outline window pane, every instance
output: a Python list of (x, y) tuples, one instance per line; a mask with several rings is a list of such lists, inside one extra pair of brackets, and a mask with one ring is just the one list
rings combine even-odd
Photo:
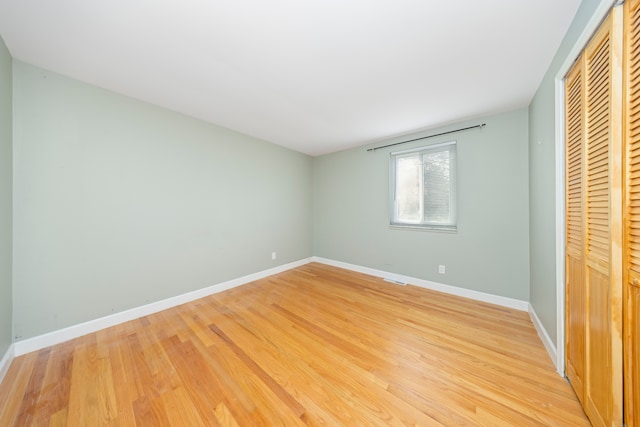
[(396, 160), (396, 186), (395, 190), (396, 208), (396, 220), (399, 222), (414, 223), (420, 223), (422, 220), (421, 198), (422, 188), (422, 175), (420, 155), (416, 154), (410, 156), (398, 157)]
[(425, 153), (423, 157), (424, 173), (424, 221), (428, 223), (451, 223), (451, 201), (450, 196), (451, 192), (450, 171), (450, 150)]
[(391, 224), (399, 226), (421, 227), (451, 231), (456, 231), (456, 142), (452, 141), (391, 154), (391, 181), (390, 190)]

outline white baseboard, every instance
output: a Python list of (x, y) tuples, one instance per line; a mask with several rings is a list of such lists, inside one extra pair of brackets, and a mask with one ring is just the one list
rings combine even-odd
[(564, 373), (559, 370), (557, 362), (557, 352), (556, 347), (554, 343), (548, 334), (533, 307), (530, 303), (529, 306), (528, 311), (532, 322), (542, 342), (559, 374), (564, 376)]
[(529, 303), (525, 301), (515, 299), (448, 285), (438, 283), (412, 277), (356, 265), (346, 263), (314, 256), (309, 259), (313, 262), (317, 262), (366, 274), (392, 280), (396, 282), (407, 283), (420, 287), (445, 293), (480, 301), (498, 305), (523, 311), (529, 310)]
[(65, 328), (38, 336), (14, 342), (14, 355), (18, 356), (35, 351), (113, 326), (189, 302), (220, 292), (240, 286), (263, 278), (301, 266), (311, 261), (307, 258), (235, 279), (159, 301)]
[(18, 341), (13, 344), (11, 350), (2, 361), (57, 344), (116, 325), (145, 316), (239, 286), (282, 272), (313, 262), (321, 263), (392, 280), (396, 282), (407, 283), (424, 288), (524, 311), (531, 310), (528, 302), (438, 283), (412, 277), (314, 256), (225, 282), (128, 310), (34, 337)]
[(5, 354), (0, 361), (0, 384), (5, 376), (15, 356), (15, 348), (13, 343), (8, 348)]

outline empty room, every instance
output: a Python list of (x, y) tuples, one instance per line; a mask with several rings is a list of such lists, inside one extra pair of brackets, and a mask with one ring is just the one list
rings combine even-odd
[(640, 427), (638, 346), (640, 279), (640, 0), (494, 0), (447, 2), (409, 0), (251, 1), (189, 0), (181, 2), (0, 0), (0, 426), (583, 426)]

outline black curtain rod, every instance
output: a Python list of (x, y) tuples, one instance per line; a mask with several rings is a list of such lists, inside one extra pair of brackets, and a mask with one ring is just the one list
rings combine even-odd
[(486, 122), (481, 124), (467, 127), (449, 131), (436, 134), (418, 138), (409, 140), (372, 148), (367, 149), (367, 151), (376, 151), (376, 150), (403, 144), (420, 140), (449, 134), (463, 131), (477, 128), (481, 128), (486, 126)]

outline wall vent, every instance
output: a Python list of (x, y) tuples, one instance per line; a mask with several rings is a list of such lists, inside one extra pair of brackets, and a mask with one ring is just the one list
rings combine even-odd
[(403, 282), (389, 278), (383, 278), (383, 280), (388, 282), (403, 286), (407, 285), (405, 284), (407, 283)]

